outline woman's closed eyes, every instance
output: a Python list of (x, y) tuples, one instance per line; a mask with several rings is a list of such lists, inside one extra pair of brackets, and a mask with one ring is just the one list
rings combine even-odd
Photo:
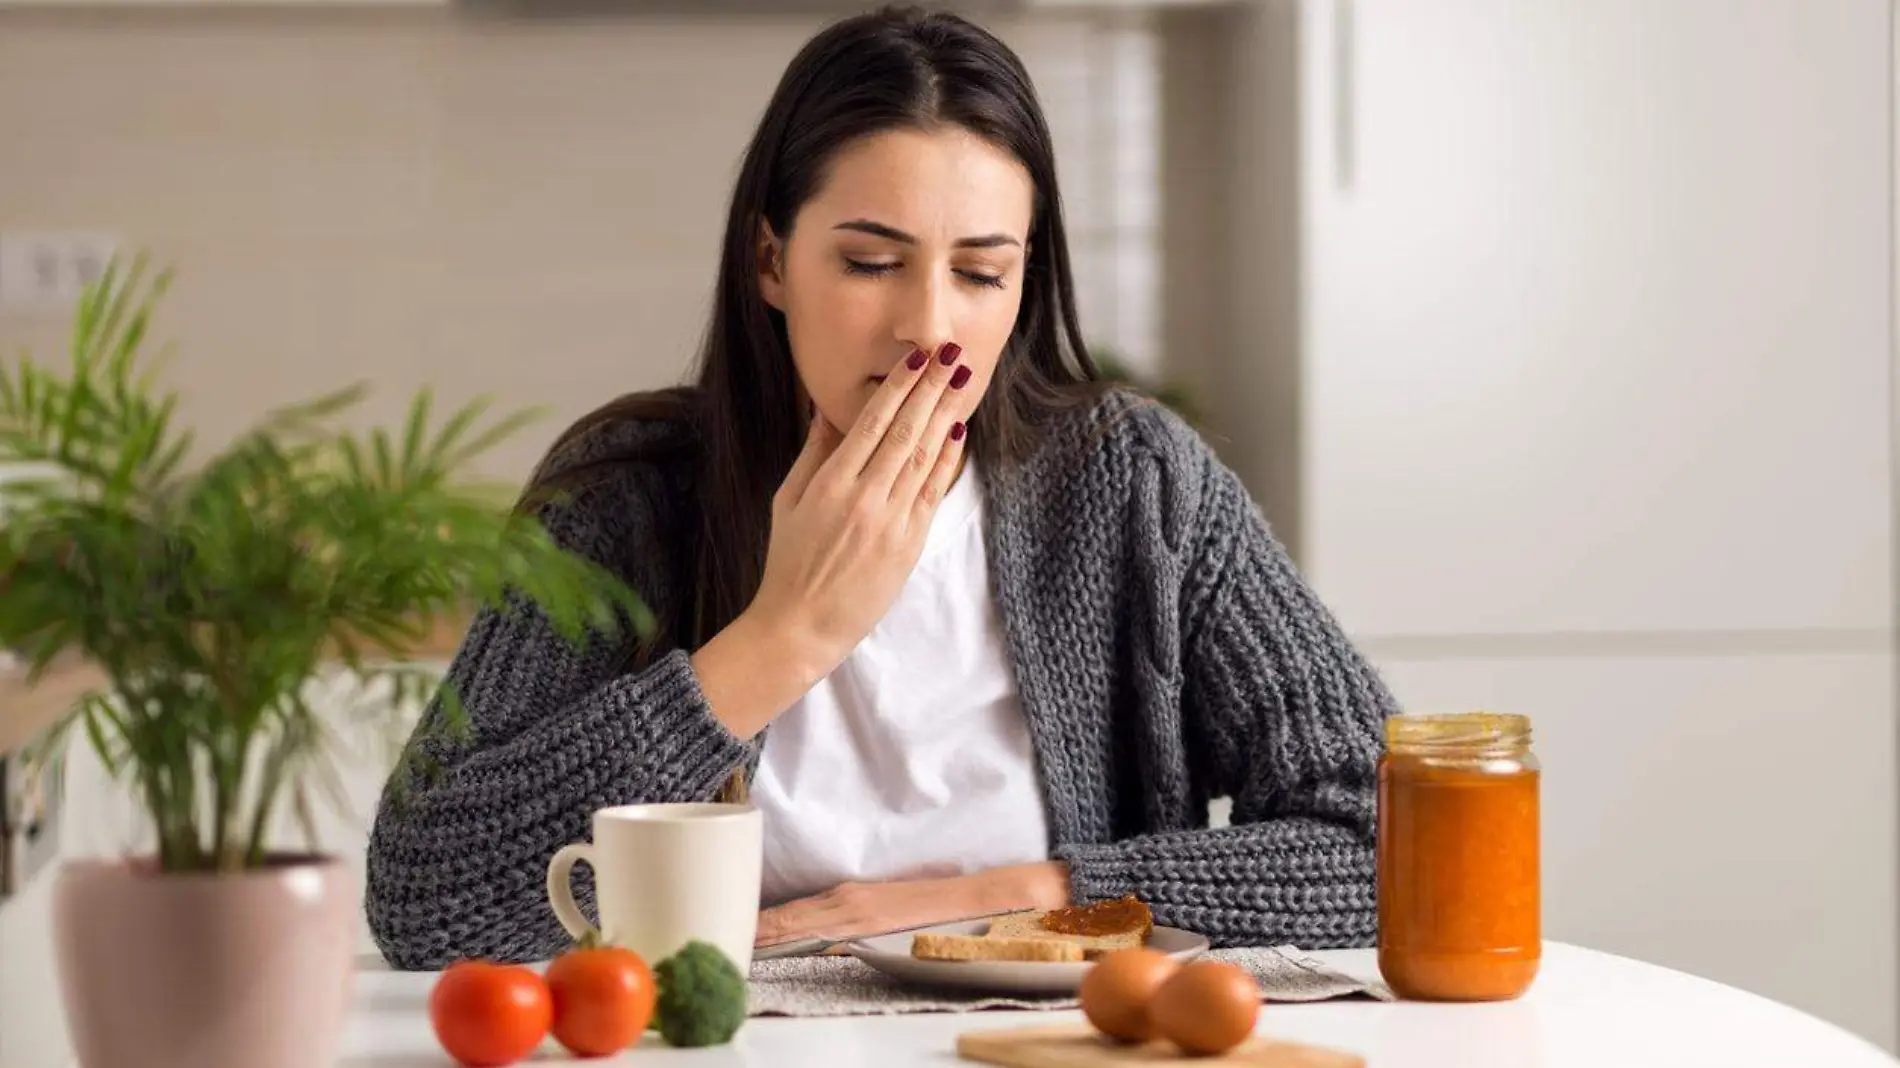
[[(894, 272), (902, 266), (902, 261), (868, 261), (846, 256), (844, 260), (846, 274), (870, 277), (880, 277)], [(952, 271), (967, 282), (987, 288), (1006, 289), (1006, 281), (1001, 273), (992, 274), (966, 268), (957, 268)]]

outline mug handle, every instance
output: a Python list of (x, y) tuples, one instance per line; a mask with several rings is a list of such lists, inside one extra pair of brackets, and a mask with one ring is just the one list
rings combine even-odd
[(590, 924), (574, 900), (571, 883), (571, 872), (575, 863), (584, 861), (594, 868), (594, 847), (589, 843), (572, 843), (563, 847), (553, 856), (548, 869), (546, 887), (549, 902), (559, 921), (570, 936), (578, 941), (591, 935), (596, 939), (600, 939), (600, 932)]

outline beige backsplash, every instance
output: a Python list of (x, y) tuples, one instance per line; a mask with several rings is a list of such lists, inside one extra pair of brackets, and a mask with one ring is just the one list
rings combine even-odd
[[(617, 392), (671, 383), (685, 372), (702, 329), (730, 184), (742, 148), (783, 66), (818, 22), (815, 18), (492, 23), (440, 11), (60, 13), (0, 10), (0, 230), (109, 230), (179, 271), (158, 335), (179, 341), (172, 379), (185, 393), (185, 415), (217, 443), (266, 407), (361, 378), (376, 386), (364, 417), (390, 420), (424, 382), (452, 400), (487, 392), (553, 409), (548, 420), (492, 455), (490, 474), (523, 475), (559, 424)], [(1086, 22), (1046, 18), (1001, 26), (1038, 74), (1069, 171), (1071, 212), (1087, 215), (1085, 121), (1074, 86), (1090, 36)], [(0, 315), (0, 351), (61, 352), (65, 317)]]
[[(0, 12), (0, 230), (110, 230), (178, 269), (156, 336), (178, 342), (169, 374), (205, 444), (219, 444), (268, 407), (363, 378), (376, 388), (363, 417), (390, 420), (424, 382), (452, 401), (486, 393), (553, 408), (550, 418), (491, 455), (486, 473), (514, 480), (526, 472), (559, 424), (617, 392), (671, 383), (685, 372), (702, 329), (729, 187), (741, 149), (782, 67), (818, 22), (812, 18), (478, 24), (436, 10)], [(60, 1067), (66, 1048), (50, 958), (47, 882), (43, 877), (0, 912), (0, 1063), (12, 1068)], [(1092, 40), (1087, 22), (1044, 18), (999, 24), (1037, 76), (1058, 140), (1072, 220), (1086, 230), (1094, 163), (1081, 69)], [(67, 813), (69, 854), (124, 849), (137, 827), (136, 813), (101, 782), (95, 760), (81, 753)], [(384, 765), (367, 752), (343, 770), (358, 818), (325, 821), (326, 842), (358, 863)], [(64, 357), (65, 316), (0, 315), (0, 352)]]

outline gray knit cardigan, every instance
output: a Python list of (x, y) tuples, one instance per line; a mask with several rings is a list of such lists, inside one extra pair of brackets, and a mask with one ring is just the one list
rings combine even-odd
[[(993, 586), (1035, 752), (1053, 857), (1068, 863), (1074, 897), (1082, 902), (1133, 892), (1151, 904), (1157, 923), (1203, 932), (1218, 945), (1364, 946), (1375, 939), (1375, 773), (1392, 696), (1297, 573), (1242, 486), (1192, 429), (1165, 408), (1115, 394), (1052, 425), (1033, 457), (1011, 470), (987, 471), (986, 541)], [(748, 745), (712, 716), (685, 650), (669, 647), (642, 670), (627, 671), (625, 649), (601, 637), (577, 647), (557, 636), (535, 609), (519, 607), (479, 613), (449, 669), (473, 733), (453, 746), (430, 740), (440, 772), (396, 803), (385, 789), (367, 856), (366, 916), (382, 952), (396, 968), (436, 969), (461, 956), (545, 960), (568, 941), (544, 898), (545, 865), (559, 845), (588, 838), (592, 811), (615, 804), (709, 799), (736, 768), (754, 769), (767, 731)], [(689, 537), (690, 462), (665, 462), (618, 469), (541, 513), (558, 541), (618, 571), (650, 604), (676, 604), (685, 593), (677, 545)], [(664, 430), (624, 423), (593, 432), (555, 462), (578, 464)], [(1208, 799), (1232, 797), (1232, 827), (1207, 828)], [(576, 899), (593, 914), (592, 878), (576, 870)]]

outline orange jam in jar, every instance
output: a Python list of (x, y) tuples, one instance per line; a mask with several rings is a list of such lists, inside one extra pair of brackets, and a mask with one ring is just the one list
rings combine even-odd
[(1379, 765), (1377, 848), (1380, 970), (1393, 992), (1402, 998), (1441, 1001), (1489, 1001), (1516, 998), (1532, 984), (1541, 958), (1539, 765), (1531, 749), (1531, 723), (1523, 716), (1468, 712), (1450, 715), (1400, 715), (1386, 720), (1386, 750)]

